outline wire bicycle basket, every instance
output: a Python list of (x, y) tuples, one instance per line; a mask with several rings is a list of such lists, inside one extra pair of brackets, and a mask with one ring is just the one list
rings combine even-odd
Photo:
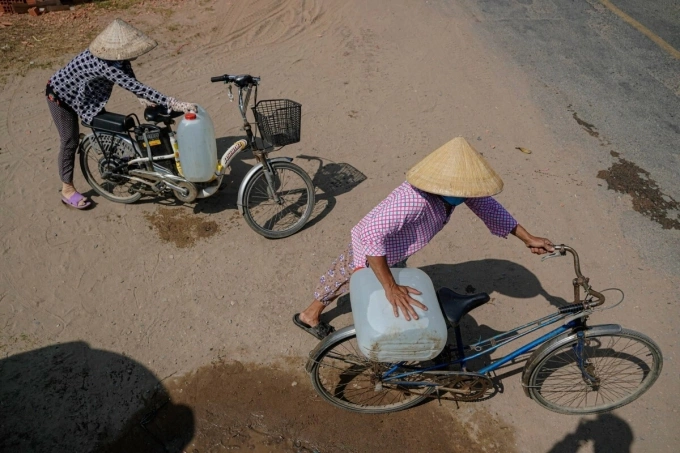
[(301, 104), (288, 99), (278, 99), (274, 100), (265, 100), (259, 101), (253, 109), (256, 121), (258, 124), (263, 139), (275, 147), (279, 147), (299, 142), (300, 141), (301, 119)]

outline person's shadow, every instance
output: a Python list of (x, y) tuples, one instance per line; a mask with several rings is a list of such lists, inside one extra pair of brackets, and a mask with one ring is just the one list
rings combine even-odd
[(608, 453), (612, 452), (621, 453), (629, 453), (634, 439), (633, 432), (628, 423), (611, 413), (599, 414), (595, 420), (589, 420), (582, 418), (576, 430), (572, 433), (568, 434), (551, 448), (547, 453), (572, 453), (578, 451), (586, 442), (593, 441), (593, 453)]
[(485, 259), (454, 264), (438, 264), (425, 266), (421, 268), (433, 281), (435, 288), (442, 287), (448, 287), (457, 292), (463, 294), (486, 292), (494, 298), (494, 293), (515, 298), (524, 299), (539, 296), (544, 298), (555, 307), (559, 307), (569, 304), (563, 298), (552, 295), (545, 290), (536, 276), (525, 267), (511, 261), (495, 259)]
[(169, 398), (160, 380), (140, 363), (115, 353), (91, 348), (84, 341), (57, 344), (0, 359), (0, 451), (27, 452), (99, 452), (142, 451), (152, 453), (182, 452), (194, 435), (194, 416), (190, 407), (174, 404)]

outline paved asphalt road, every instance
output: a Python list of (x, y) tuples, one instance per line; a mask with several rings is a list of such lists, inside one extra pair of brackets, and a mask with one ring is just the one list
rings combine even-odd
[[(680, 55), (680, 2), (673, 0), (454, 0), (439, 2), (444, 15), (449, 1), (461, 4), (479, 23), (480, 36), (512, 58), (540, 83), (554, 88), (553, 95), (536, 94), (551, 124), (574, 120), (574, 112), (583, 121), (590, 124), (597, 136), (584, 132), (583, 140), (592, 142), (586, 148), (599, 155), (584, 156), (582, 171), (596, 173), (609, 165), (593, 168), (599, 162), (615, 162), (609, 155), (612, 150), (650, 173), (649, 177), (658, 183), (661, 192), (680, 202)], [(676, 276), (680, 276), (680, 233), (676, 230), (664, 230), (650, 220), (632, 213), (621, 220), (623, 229), (639, 248), (643, 257), (654, 266)], [(669, 212), (669, 216), (680, 218), (680, 212)], [(559, 138), (559, 126), (554, 130)]]

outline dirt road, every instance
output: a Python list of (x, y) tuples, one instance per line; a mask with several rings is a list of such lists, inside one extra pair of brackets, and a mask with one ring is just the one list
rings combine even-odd
[[(253, 163), (249, 158), (236, 162), (222, 192), (212, 198), (188, 207), (151, 199), (132, 205), (113, 204), (87, 191), (97, 205), (87, 213), (70, 210), (60, 204), (56, 159), (58, 139), (44, 100), (44, 83), (55, 69), (37, 69), (9, 80), (0, 93), (0, 231), (3, 259), (0, 268), (0, 369), (3, 429), (40, 427), (34, 451), (88, 450), (121, 440), (120, 432), (135, 433), (145, 415), (152, 433), (143, 442), (159, 441), (170, 451), (226, 451), (230, 445), (273, 451), (393, 451), (406, 444), (412, 451), (508, 451), (529, 452), (608, 451), (675, 451), (678, 440), (678, 278), (645, 263), (615, 219), (636, 214), (629, 197), (608, 190), (596, 173), (617, 161), (590, 152), (601, 144), (590, 139), (565, 102), (560, 111), (546, 111), (535, 101), (552, 90), (475, 35), (475, 19), (450, 3), (444, 15), (436, 2), (267, 0), (218, 2), (187, 0), (165, 13), (136, 7), (117, 13), (153, 35), (162, 44), (134, 64), (138, 78), (164, 93), (202, 105), (213, 116), (221, 147), (241, 134), (236, 106), (229, 102), (223, 85), (209, 83), (210, 75), (247, 73), (262, 76), (261, 98), (293, 98), (303, 105), (302, 142), (278, 152), (294, 158), (316, 180), (318, 205), (309, 227), (292, 237), (274, 242), (256, 235), (239, 216), (235, 204), (238, 183)], [(664, 351), (664, 371), (654, 388), (633, 404), (601, 417), (568, 417), (545, 411), (523, 395), (518, 372), (504, 372), (504, 392), (481, 404), (432, 403), (404, 413), (385, 417), (353, 416), (319, 402), (301, 369), (316, 340), (293, 325), (290, 317), (309, 303), (314, 282), (348, 240), (349, 228), (403, 180), (407, 168), (458, 134), (467, 138), (491, 163), (506, 183), (498, 198), (530, 232), (574, 246), (582, 254), (582, 266), (595, 288), (620, 287), (627, 295), (619, 309), (593, 316), (592, 323), (619, 323), (652, 336)], [(552, 312), (554, 305), (571, 297), (572, 264), (566, 260), (542, 263), (515, 239), (494, 238), (471, 212), (461, 209), (441, 234), (408, 262), (429, 272), (435, 282), (463, 292), (468, 285), (491, 294), (494, 301), (476, 310), (467, 321), (471, 338), (491, 330), (502, 331)], [(180, 245), (161, 238), (151, 222), (159, 216), (175, 221), (187, 215), (193, 223), (216, 222), (215, 233)], [(107, 110), (122, 113), (141, 110), (132, 95), (117, 88)], [(325, 317), (337, 327), (352, 323), (348, 304), (341, 304)], [(5, 446), (27, 445), (21, 435), (7, 438)], [(78, 173), (75, 186), (86, 193), (87, 185)], [(159, 410), (163, 397), (170, 392), (172, 403)], [(104, 26), (114, 15), (92, 17)]]

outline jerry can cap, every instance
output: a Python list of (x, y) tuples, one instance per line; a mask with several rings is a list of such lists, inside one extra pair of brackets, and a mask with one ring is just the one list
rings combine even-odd
[(197, 118), (196, 113), (192, 112), (187, 112), (184, 116), (184, 118), (188, 120), (193, 120)]

